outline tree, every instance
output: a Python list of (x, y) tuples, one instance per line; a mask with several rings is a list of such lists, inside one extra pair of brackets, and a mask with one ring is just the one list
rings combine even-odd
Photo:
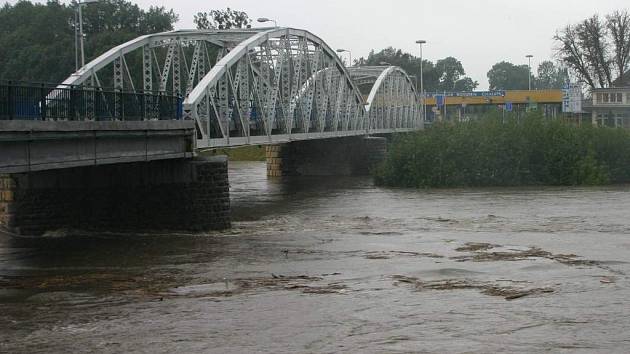
[(468, 77), (464, 77), (465, 71), (460, 61), (453, 57), (449, 57), (436, 61), (435, 69), (440, 75), (437, 91), (472, 91), (478, 86), (477, 82)]
[(534, 86), (538, 89), (560, 89), (566, 84), (569, 79), (567, 69), (557, 66), (551, 61), (544, 61), (539, 64), (537, 71), (537, 77), (533, 79), (535, 83)]
[(610, 33), (612, 42), (615, 49), (613, 61), (615, 63), (616, 69), (619, 74), (619, 78), (626, 74), (627, 71), (630, 64), (630, 14), (626, 11), (616, 11), (606, 17), (607, 21), (607, 27)]
[(489, 80), (489, 90), (524, 90), (528, 89), (529, 81), (528, 77), (529, 75), (529, 67), (526, 65), (520, 65), (518, 66), (508, 62), (503, 61), (493, 65), (489, 72), (488, 70), (487, 76)]
[(472, 91), (476, 89), (479, 85), (477, 81), (475, 81), (468, 77), (464, 77), (464, 78), (457, 80), (454, 85), (453, 91), (460, 92)]
[(194, 17), (194, 22), (197, 26), (198, 29), (220, 29), (245, 28), (251, 28), (252, 21), (245, 12), (231, 9), (229, 7), (224, 10), (212, 10), (209, 12), (199, 12)]
[(630, 14), (624, 10), (614, 12), (603, 19), (596, 15), (586, 19), (576, 25), (568, 25), (557, 32), (554, 38), (558, 44), (556, 51), (559, 58), (584, 82), (592, 88), (612, 86), (615, 78), (620, 77), (627, 71), (630, 63)]
[[(74, 72), (75, 64), (74, 39), (74, 6), (61, 3), (57, 0), (49, 0), (46, 4), (32, 3), (28, 1), (20, 1), (13, 5), (5, 4), (0, 10), (0, 62), (4, 65), (0, 66), (0, 78), (10, 80), (59, 82)], [(129, 1), (121, 0), (104, 0), (84, 7), (83, 19), (84, 23), (86, 62), (117, 45), (144, 34), (171, 30), (178, 17), (175, 13), (162, 7), (152, 7), (145, 11)]]
[[(423, 81), (425, 91), (443, 91), (447, 90), (470, 91), (477, 87), (478, 83), (470, 78), (464, 77), (465, 73), (464, 69), (460, 61), (452, 57), (448, 57), (440, 60), (435, 64), (429, 60), (423, 59)], [(418, 90), (420, 82), (420, 59), (399, 49), (389, 47), (377, 52), (373, 50), (368, 55), (367, 59), (362, 57), (354, 60), (354, 66), (367, 66), (390, 65), (399, 66), (411, 76), (415, 76), (418, 83)]]

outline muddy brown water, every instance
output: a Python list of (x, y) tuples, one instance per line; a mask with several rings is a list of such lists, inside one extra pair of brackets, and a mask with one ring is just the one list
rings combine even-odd
[(231, 231), (203, 234), (83, 234), (76, 236), (51, 235), (43, 240), (23, 240), (0, 236), (0, 352), (15, 353), (89, 352), (208, 353), (317, 353), (352, 352), (379, 353), (436, 352), (581, 352), (622, 353), (630, 350), (630, 187), (427, 190), (375, 188), (369, 178), (305, 178), (266, 180), (264, 163), (232, 163), (230, 167), (234, 224)]

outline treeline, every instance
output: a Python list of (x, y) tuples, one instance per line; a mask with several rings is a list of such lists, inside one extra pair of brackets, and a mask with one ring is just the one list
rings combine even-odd
[[(7, 3), (0, 7), (0, 62), (0, 79), (47, 82), (57, 83), (75, 71), (75, 6), (54, 0), (50, 0), (44, 4), (20, 1), (12, 5)], [(163, 7), (153, 7), (142, 9), (132, 2), (123, 0), (102, 0), (84, 6), (83, 10), (86, 62), (120, 44), (144, 34), (171, 30), (178, 17), (174, 12)]]
[[(466, 72), (462, 64), (458, 59), (449, 56), (445, 58), (437, 60), (435, 63), (426, 59), (422, 59), (423, 69), (423, 81), (425, 90), (429, 92), (444, 91), (473, 91), (479, 84), (471, 78), (466, 76)], [(369, 66), (390, 65), (399, 66), (411, 76), (415, 76), (418, 81), (418, 86), (420, 81), (420, 58), (392, 47), (389, 47), (377, 52), (372, 49), (367, 58), (361, 57), (353, 61), (355, 66)]]
[[(466, 71), (461, 61), (454, 57), (450, 56), (433, 62), (426, 59), (422, 59), (423, 67), (423, 80), (425, 90), (429, 92), (458, 91), (473, 91), (478, 87), (479, 83), (466, 75)], [(527, 90), (529, 86), (529, 80), (530, 70), (527, 64), (516, 65), (504, 60), (493, 65), (487, 73), (490, 90)], [(419, 83), (420, 77), (420, 58), (396, 48), (388, 47), (377, 52), (372, 50), (366, 59), (362, 57), (354, 60), (354, 65), (360, 66), (371, 65), (393, 65), (401, 67), (411, 76), (415, 76)], [(532, 67), (531, 77), (532, 89), (561, 89), (569, 79), (568, 70), (549, 60), (544, 60), (536, 67)]]
[(630, 131), (610, 128), (595, 128), (589, 125), (578, 126), (570, 125), (558, 120), (547, 120), (537, 113), (531, 113), (519, 120), (509, 116), (505, 123), (500, 115), (491, 115), (479, 120), (457, 123), (441, 123), (423, 131), (397, 136), (391, 146), (386, 160), (375, 172), (375, 180), (379, 185), (407, 187), (519, 186), (528, 185), (594, 185), (630, 182)]

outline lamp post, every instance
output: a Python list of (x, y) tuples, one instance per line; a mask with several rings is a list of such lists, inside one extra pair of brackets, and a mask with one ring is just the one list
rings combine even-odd
[[(76, 3), (78, 15), (79, 27), (80, 48), (81, 60), (81, 67), (85, 66), (85, 61), (84, 40), (83, 26), (82, 15), (82, 9), (83, 5), (97, 2), (101, 0), (84, 0)], [(75, 54), (76, 52), (76, 40), (75, 42)], [(75, 61), (75, 66), (78, 66)], [(76, 25), (75, 23), (75, 29)], [(76, 28), (75, 32), (76, 33)]]
[(422, 102), (421, 103), (421, 107), (423, 114), (423, 122), (426, 118), (426, 113), (425, 94), (423, 84), (423, 46), (426, 42), (426, 40), (417, 40), (416, 43), (419, 44), (420, 48), (420, 84), (421, 98)]
[(278, 27), (276, 20), (267, 18), (266, 17), (262, 17), (257, 19), (257, 22), (262, 23), (268, 22), (272, 22), (274, 23), (274, 27)]
[(338, 49), (335, 51), (339, 53), (348, 52), (349, 54), (349, 65), (347, 66), (353, 66), (352, 61), (352, 55), (350, 50), (344, 49)]
[(533, 55), (529, 54), (525, 56), (528, 60), (528, 90), (531, 91), (531, 57), (532, 59)]

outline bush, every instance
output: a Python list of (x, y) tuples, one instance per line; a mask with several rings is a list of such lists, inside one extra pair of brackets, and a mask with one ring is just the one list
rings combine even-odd
[(500, 115), (491, 115), (475, 121), (458, 123), (439, 123), (424, 131), (395, 136), (386, 160), (374, 171), (377, 184), (392, 186), (419, 187), (502, 186), (535, 185), (597, 185), (611, 183), (624, 183), (630, 181), (630, 133), (626, 130), (610, 128), (595, 128), (589, 125), (578, 126), (570, 125), (558, 120), (548, 120), (533, 112), (518, 120), (511, 118), (504, 122)]

